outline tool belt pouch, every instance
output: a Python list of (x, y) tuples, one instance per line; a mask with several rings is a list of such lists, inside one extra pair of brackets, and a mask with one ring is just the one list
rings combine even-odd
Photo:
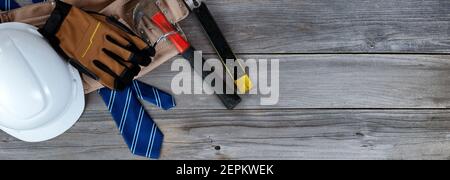
[[(133, 10), (139, 1), (135, 0), (64, 0), (64, 2), (68, 3), (84, 10), (98, 12), (110, 16), (114, 16), (120, 20), (123, 23), (131, 27), (135, 24), (133, 21)], [(0, 23), (9, 22), (20, 22), (30, 24), (41, 28), (46, 22), (52, 11), (55, 5), (55, 1), (51, 0), (46, 2), (34, 4), (10, 11), (0, 12)], [(140, 74), (136, 77), (142, 77), (172, 58), (178, 55), (178, 51), (174, 45), (172, 45), (170, 41), (160, 41), (156, 47), (156, 54), (151, 64), (141, 70)], [(189, 11), (182, 0), (159, 0), (157, 4), (161, 10), (171, 22), (176, 23), (184, 19), (189, 15)], [(141, 28), (135, 29), (137, 34), (141, 36), (150, 44), (154, 44), (165, 34), (160, 31), (143, 26), (137, 26)], [(99, 82), (87, 76), (83, 75), (83, 80), (85, 92), (87, 94), (103, 87)]]
[[(30, 24), (38, 27), (42, 27), (46, 22), (54, 8), (55, 5), (54, 0), (49, 0), (49, 1), (27, 5), (21, 8), (3, 12), (0, 12), (0, 23), (11, 22), (20, 22)], [(85, 10), (90, 11), (98, 12), (104, 9), (116, 0), (63, 0), (65, 2)]]

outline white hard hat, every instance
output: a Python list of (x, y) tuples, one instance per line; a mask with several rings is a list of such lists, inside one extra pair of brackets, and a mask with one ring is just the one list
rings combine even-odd
[(36, 142), (45, 141), (57, 137), (74, 125), (81, 115), (85, 106), (82, 82), (78, 71), (61, 58), (37, 30), (34, 26), (21, 23), (5, 23), (0, 25), (0, 129), (13, 136), (21, 140), (29, 142)]

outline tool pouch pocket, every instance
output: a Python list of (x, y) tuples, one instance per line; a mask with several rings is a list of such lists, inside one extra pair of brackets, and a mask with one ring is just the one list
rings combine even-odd
[[(38, 27), (42, 27), (46, 22), (48, 18), (53, 10), (55, 4), (54, 0), (50, 0), (44, 2), (27, 5), (23, 7), (16, 9), (8, 11), (0, 12), (0, 23), (11, 22), (20, 22), (30, 24)], [(90, 11), (95, 11), (97, 12), (103, 9), (116, 0), (63, 0), (66, 2), (82, 9)]]
[[(139, 1), (135, 0), (116, 0), (107, 7), (99, 12), (107, 15), (112, 15), (116, 17), (123, 23), (128, 25), (132, 27), (136, 26), (133, 20), (133, 11)], [(142, 69), (140, 73), (137, 77), (141, 77), (155, 69), (172, 58), (178, 55), (179, 53), (175, 46), (169, 41), (162, 41), (155, 47), (156, 51), (156, 54), (151, 64), (148, 66)], [(184, 4), (183, 0), (158, 0), (157, 3), (160, 9), (171, 22), (175, 24), (185, 19), (189, 15), (189, 11), (185, 4)], [(140, 36), (150, 44), (153, 45), (165, 34), (160, 31), (146, 27), (141, 24), (138, 24), (138, 28), (131, 28)], [(102, 87), (98, 82), (88, 77), (84, 77), (85, 86), (85, 92), (88, 93), (96, 90)]]
[[(119, 19), (122, 23), (132, 26), (132, 13), (133, 9), (139, 1), (137, 0), (62, 0), (65, 2), (88, 11), (98, 12), (110, 16), (114, 16)], [(9, 22), (20, 22), (30, 24), (41, 28), (46, 22), (54, 8), (55, 4), (54, 0), (50, 0), (45, 2), (28, 5), (21, 8), (9, 11), (0, 12), (0, 23)], [(161, 10), (172, 23), (176, 23), (184, 19), (190, 14), (188, 9), (182, 0), (158, 0), (157, 4)], [(176, 48), (168, 41), (161, 41), (156, 48), (156, 54), (152, 62), (149, 66), (142, 69), (138, 77), (140, 77), (148, 73), (158, 67), (165, 62), (179, 54)], [(136, 33), (146, 39), (149, 44), (153, 44), (161, 37), (165, 35), (162, 32), (142, 27), (138, 29)], [(87, 76), (83, 76), (85, 93), (87, 94), (103, 87), (102, 85), (95, 80)]]

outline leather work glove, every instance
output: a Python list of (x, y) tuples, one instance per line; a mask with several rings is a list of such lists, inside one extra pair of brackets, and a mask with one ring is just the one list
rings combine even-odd
[(147, 66), (151, 63), (151, 59), (155, 54), (155, 49), (149, 45), (136, 35), (128, 28), (113, 17), (109, 17), (99, 14), (86, 12), (73, 6), (60, 1), (56, 1), (56, 6), (44, 27), (39, 30), (50, 42), (55, 49), (62, 55), (69, 59), (70, 63), (80, 71), (97, 80), (105, 86), (111, 89), (123, 90), (141, 70), (140, 65)]

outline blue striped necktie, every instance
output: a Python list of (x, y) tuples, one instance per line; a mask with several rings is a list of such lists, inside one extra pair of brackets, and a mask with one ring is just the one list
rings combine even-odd
[(121, 91), (111, 90), (107, 88), (103, 88), (99, 90), (99, 93), (106, 104), (114, 119), (120, 131), (132, 153), (136, 155), (144, 156), (150, 158), (159, 158), (163, 139), (163, 134), (152, 119), (146, 112), (139, 99), (145, 100), (165, 110), (175, 107), (175, 103), (174, 99), (171, 95), (144, 83), (137, 81), (133, 81), (133, 84)]

